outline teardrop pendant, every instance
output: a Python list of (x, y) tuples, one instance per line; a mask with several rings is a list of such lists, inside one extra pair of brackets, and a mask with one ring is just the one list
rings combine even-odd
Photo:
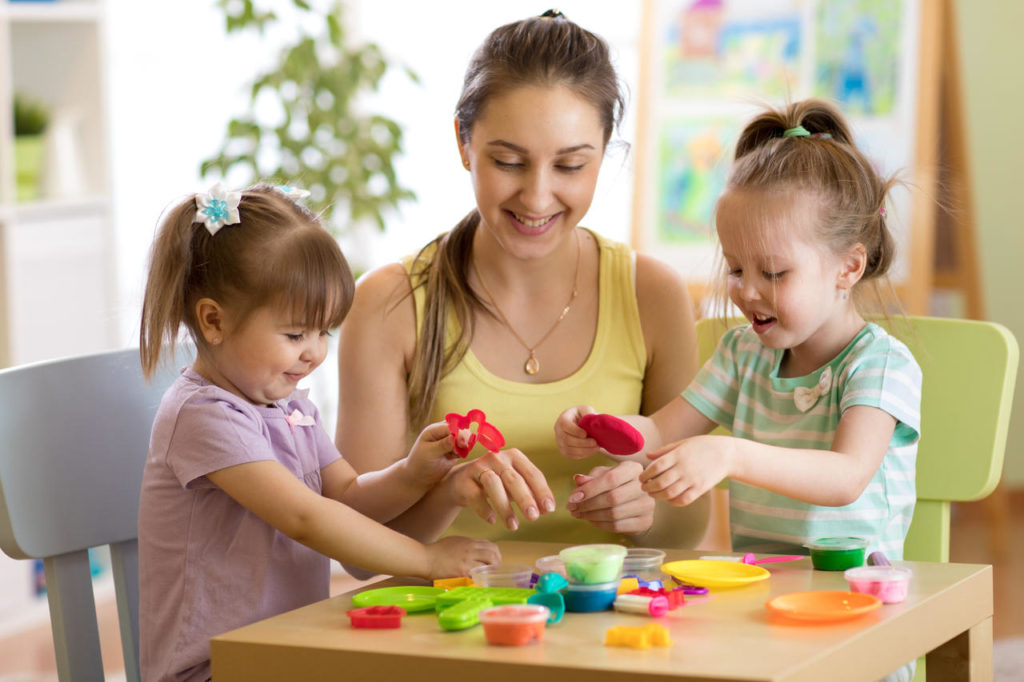
[(535, 375), (539, 370), (539, 362), (536, 358), (532, 350), (529, 357), (524, 366), (524, 370), (527, 374), (531, 375)]

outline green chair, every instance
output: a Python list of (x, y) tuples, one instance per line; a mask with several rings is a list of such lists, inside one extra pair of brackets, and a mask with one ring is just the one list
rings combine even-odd
[[(893, 334), (906, 343), (923, 371), (921, 439), (917, 459), (917, 502), (905, 545), (905, 559), (921, 561), (949, 561), (950, 502), (979, 500), (992, 492), (1001, 475), (1019, 357), (1019, 347), (1012, 333), (1000, 324), (983, 321), (922, 317), (897, 318), (888, 326)], [(727, 320), (708, 318), (697, 322), (699, 356), (702, 364), (711, 354), (727, 327), (746, 322), (740, 318)]]

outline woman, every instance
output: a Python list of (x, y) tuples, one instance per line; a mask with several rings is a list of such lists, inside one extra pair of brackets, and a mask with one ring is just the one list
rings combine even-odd
[[(601, 412), (649, 414), (677, 396), (697, 371), (693, 305), (680, 278), (668, 266), (577, 226), (592, 202), (606, 145), (621, 119), (624, 100), (604, 41), (554, 11), (495, 29), (471, 59), (456, 110), (455, 129), (460, 157), (472, 180), (477, 207), (456, 226), (401, 263), (384, 266), (362, 278), (339, 341), (340, 391), (337, 444), (358, 472), (383, 468), (407, 453), (412, 433), (449, 413), (480, 409), (503, 433), (510, 448), (453, 469), (479, 517), (496, 522), (492, 526), (465, 510), (450, 531), (480, 537), (571, 542), (623, 541), (625, 535), (645, 544), (694, 546), (703, 535), (707, 519), (707, 501), (662, 514), (638, 485), (639, 463), (616, 464), (599, 456), (580, 463), (562, 458), (554, 444), (553, 425), (559, 412), (584, 398)], [(429, 498), (409, 510), (395, 525), (413, 531), (446, 526), (451, 518), (433, 512)], [(521, 527), (509, 498), (528, 522)]]

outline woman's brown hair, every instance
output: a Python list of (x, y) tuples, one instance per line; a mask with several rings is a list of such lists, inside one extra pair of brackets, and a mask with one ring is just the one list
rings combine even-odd
[(354, 292), (353, 276), (337, 242), (312, 213), (271, 185), (259, 184), (241, 191), (239, 223), (225, 226), (212, 235), (202, 222), (196, 222), (196, 195), (191, 195), (171, 208), (159, 225), (150, 256), (150, 268), (144, 296), (139, 340), (141, 364), (147, 378), (156, 370), (166, 347), (172, 352), (183, 326), (201, 353), (206, 345), (195, 316), (195, 304), (202, 298), (212, 298), (243, 320), (253, 311), (267, 305), (283, 306), (300, 322), (312, 329), (331, 329), (340, 325), (350, 307)]
[[(534, 85), (567, 87), (593, 105), (601, 117), (605, 146), (621, 121), (625, 100), (605, 40), (555, 13), (549, 12), (544, 16), (526, 19), (500, 27), (492, 32), (474, 54), (466, 71), (463, 88), (455, 111), (462, 144), (469, 143), (476, 120), (491, 98), (519, 87)], [(410, 423), (413, 428), (421, 427), (430, 416), (440, 380), (463, 358), (472, 337), (475, 311), (487, 309), (467, 284), (474, 235), (481, 219), (475, 208), (451, 230), (429, 243), (417, 256), (411, 273), (414, 286), (424, 286), (426, 300), (421, 331), (409, 378)], [(448, 342), (449, 312), (453, 310), (459, 326), (458, 334)], [(429, 258), (425, 255), (433, 246), (434, 252)]]

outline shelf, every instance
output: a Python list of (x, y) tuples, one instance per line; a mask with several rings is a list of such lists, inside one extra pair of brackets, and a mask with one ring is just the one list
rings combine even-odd
[(6, 17), (11, 23), (30, 22), (48, 22), (57, 23), (98, 21), (104, 13), (100, 3), (90, 2), (0, 2), (0, 18)]

